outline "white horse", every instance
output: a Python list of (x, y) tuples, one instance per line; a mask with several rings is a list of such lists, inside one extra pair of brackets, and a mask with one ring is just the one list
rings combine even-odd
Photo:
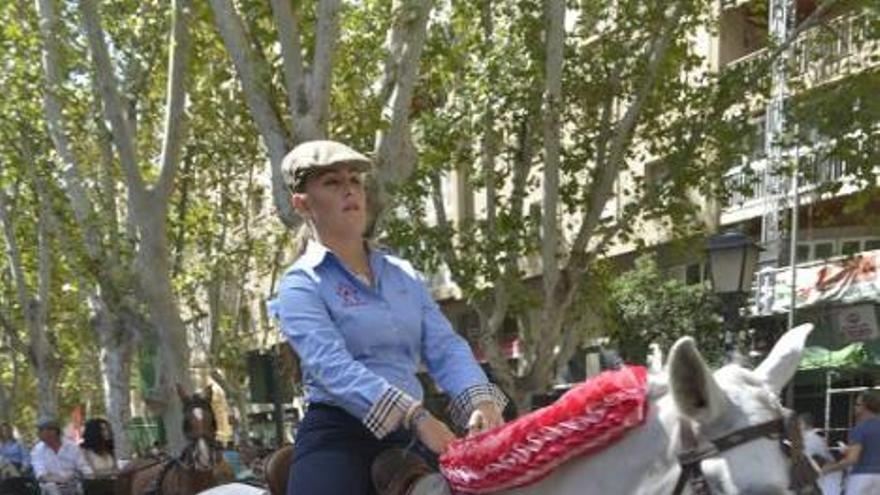
[[(730, 433), (745, 432), (757, 425), (773, 426), (784, 414), (778, 394), (795, 372), (812, 325), (802, 325), (786, 333), (776, 344), (766, 359), (752, 372), (732, 363), (712, 373), (690, 337), (681, 339), (672, 347), (665, 372), (649, 378), (649, 412), (645, 423), (630, 432), (617, 443), (594, 455), (575, 459), (560, 467), (543, 480), (528, 486), (503, 492), (503, 495), (672, 495), (683, 471), (678, 456), (687, 448), (682, 443), (682, 436), (692, 439), (697, 450), (710, 452), (704, 460), (696, 462), (712, 494), (782, 495), (792, 493), (790, 476), (791, 461), (782, 451), (779, 438), (762, 432), (720, 453), (708, 448), (711, 441), (728, 438)], [(227, 485), (202, 493), (213, 495), (267, 493), (253, 487)], [(684, 484), (682, 494), (694, 494), (691, 485)]]
[[(572, 460), (544, 479), (532, 485), (504, 492), (508, 495), (578, 495), (601, 494), (627, 495), (672, 494), (682, 471), (677, 455), (685, 449), (681, 441), (683, 427), (691, 432), (700, 447), (707, 447), (709, 441), (746, 428), (782, 418), (783, 411), (778, 394), (795, 372), (812, 325), (802, 325), (787, 332), (776, 344), (766, 359), (753, 372), (732, 364), (712, 373), (691, 338), (680, 339), (671, 350), (665, 373), (649, 378), (650, 409), (645, 424), (632, 431), (617, 443), (593, 456)], [(790, 487), (790, 460), (781, 449), (779, 439), (763, 435), (705, 459), (698, 464), (713, 495), (726, 494), (772, 495), (794, 493)], [(694, 493), (687, 484), (682, 493)]]

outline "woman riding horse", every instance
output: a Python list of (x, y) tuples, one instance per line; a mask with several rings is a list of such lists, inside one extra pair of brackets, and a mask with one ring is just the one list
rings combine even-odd
[(334, 141), (312, 141), (298, 145), (282, 161), (282, 171), (291, 204), (304, 220), (310, 238), (307, 247), (280, 282), (277, 300), (271, 303), (285, 337), (300, 357), (309, 408), (299, 426), (287, 493), (371, 495), (370, 466), (382, 451), (415, 441), (426, 458), (442, 453), (456, 436), (420, 404), (424, 393), (416, 374), (422, 364), (453, 399), (453, 415), (460, 426), (477, 430), (501, 424), (505, 397), (490, 383), (464, 339), (454, 331), (411, 265), (402, 259), (370, 246), (365, 238), (367, 210), (363, 173), (371, 169), (371, 160), (347, 146)]

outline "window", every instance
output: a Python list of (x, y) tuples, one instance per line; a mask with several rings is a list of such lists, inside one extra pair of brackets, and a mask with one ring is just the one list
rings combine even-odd
[(810, 260), (810, 245), (806, 244), (799, 244), (796, 248), (796, 261), (799, 263), (805, 262)]
[(850, 240), (842, 242), (841, 254), (847, 256), (855, 254), (861, 251), (861, 241), (857, 240)]
[(819, 241), (813, 241), (798, 243), (796, 250), (796, 261), (799, 263), (830, 258), (836, 255), (836, 244), (834, 240), (823, 240)]
[(667, 272), (670, 277), (684, 282), (685, 284), (690, 285), (700, 284), (709, 279), (708, 263), (704, 262), (699, 262), (697, 263), (692, 263), (676, 265), (670, 267)]
[(814, 252), (813, 259), (826, 259), (832, 257), (834, 254), (834, 246), (833, 242), (819, 242), (814, 245)]
[(868, 251), (880, 249), (880, 238), (875, 238), (871, 237), (869, 238), (855, 238), (843, 240), (841, 246), (841, 254), (847, 256), (851, 256), (859, 253), (863, 251)]

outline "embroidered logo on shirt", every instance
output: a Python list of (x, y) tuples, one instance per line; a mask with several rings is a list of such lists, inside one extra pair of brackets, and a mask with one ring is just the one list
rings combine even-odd
[(341, 298), (344, 307), (350, 307), (361, 306), (365, 304), (364, 300), (361, 296), (357, 288), (349, 283), (345, 282), (340, 282), (337, 284), (336, 291), (337, 295)]

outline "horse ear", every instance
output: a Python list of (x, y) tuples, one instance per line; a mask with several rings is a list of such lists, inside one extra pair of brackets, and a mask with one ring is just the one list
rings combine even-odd
[(807, 338), (814, 328), (812, 324), (807, 323), (794, 328), (785, 333), (777, 342), (769, 354), (755, 370), (758, 375), (778, 394), (793, 376), (801, 359)]
[(176, 390), (181, 402), (185, 402), (188, 397), (188, 395), (185, 391), (183, 387), (180, 383), (176, 383)]
[(668, 365), (669, 378), (673, 399), (681, 413), (703, 424), (708, 423), (717, 418), (723, 412), (727, 400), (725, 395), (715, 380), (710, 369), (697, 349), (694, 340), (689, 337), (684, 337), (676, 342), (671, 350)]
[(651, 343), (649, 346), (649, 354), (647, 358), (648, 369), (650, 374), (655, 375), (661, 374), (663, 370), (663, 352), (658, 343)]

